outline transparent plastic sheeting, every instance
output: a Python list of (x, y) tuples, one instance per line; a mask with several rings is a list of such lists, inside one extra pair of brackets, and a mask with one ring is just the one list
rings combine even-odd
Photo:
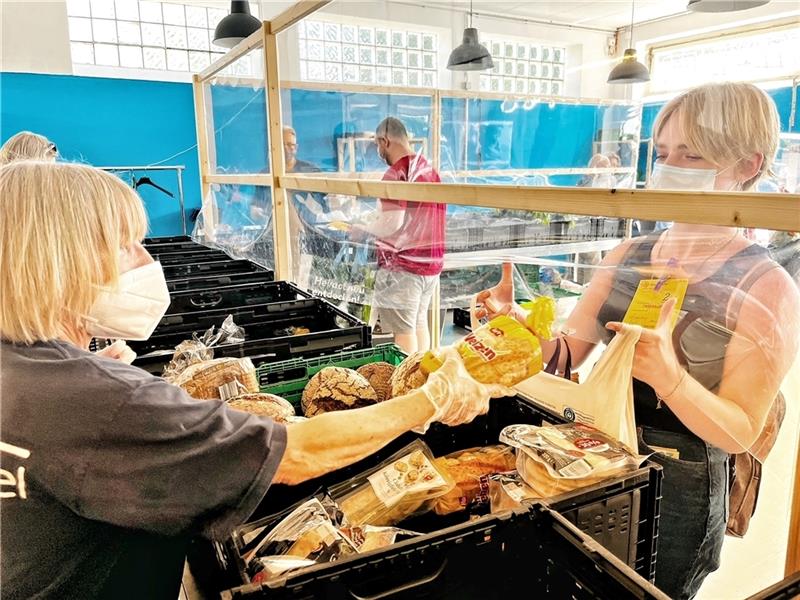
[(211, 196), (198, 217), (192, 236), (195, 241), (204, 245), (220, 249), (235, 259), (247, 259), (267, 268), (274, 269), (274, 250), (272, 218), (272, 188), (262, 186), (227, 184), (211, 184)]
[[(721, 448), (752, 445), (794, 357), (800, 337), (800, 304), (797, 280), (800, 260), (800, 238), (780, 234), (678, 224), (653, 230), (653, 223), (637, 223), (633, 240), (621, 240), (622, 224), (619, 220), (466, 208), (449, 206), (445, 218), (445, 250), (439, 282), (442, 308), (467, 308), (475, 295), (500, 283), (502, 262), (515, 264), (513, 300), (521, 303), (541, 295), (553, 296), (558, 308), (554, 334), (567, 335), (576, 367), (599, 345), (607, 344), (614, 335), (605, 325), (612, 320), (657, 325), (658, 314), (651, 307), (667, 291), (680, 301), (674, 317), (673, 357), (709, 395), (681, 382), (695, 406), (708, 405), (713, 425), (684, 403), (673, 418)], [(303, 288), (355, 310), (364, 306), (406, 314), (415, 309), (427, 280), (403, 270), (390, 256), (405, 256), (415, 267), (424, 267), (430, 251), (430, 241), (401, 233), (378, 239), (359, 230), (376, 222), (377, 202), (373, 199), (290, 192), (298, 252), (293, 279)], [(668, 372), (666, 359), (645, 364), (637, 376)], [(414, 222), (414, 211), (426, 211), (424, 203), (407, 202), (401, 226)], [(651, 391), (654, 412), (657, 400)]]
[(519, 99), (465, 99), (444, 97), (442, 101), (441, 166), (444, 181), (537, 186), (570, 186), (612, 188), (634, 187), (641, 123), (641, 104), (600, 104), (579, 100), (569, 101), (541, 100), (533, 98)]
[(283, 124), (293, 129), (296, 135), (298, 168), (286, 170), (297, 172), (382, 173), (386, 166), (377, 155), (374, 134), (379, 123), (388, 116), (397, 117), (403, 122), (408, 132), (412, 148), (430, 157), (433, 142), (431, 130), (432, 114), (432, 97), (388, 94), (360, 93), (298, 89), (282, 89)]
[[(208, 129), (210, 167), (213, 173), (222, 174), (258, 174), (269, 173), (269, 153), (268, 126), (265, 90), (262, 79), (220, 75), (205, 84), (208, 111), (206, 125)], [(262, 49), (255, 50), (232, 66), (238, 65), (242, 60), (249, 60), (256, 64), (261, 60)]]

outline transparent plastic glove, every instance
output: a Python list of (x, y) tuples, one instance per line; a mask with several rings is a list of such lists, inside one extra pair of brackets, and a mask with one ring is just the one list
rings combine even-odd
[(129, 348), (124, 340), (116, 340), (113, 344), (96, 352), (95, 354), (102, 357), (119, 360), (127, 364), (131, 364), (135, 360), (137, 356), (135, 352)]
[(413, 430), (418, 433), (424, 433), (432, 422), (439, 422), (451, 426), (469, 423), (478, 415), (488, 412), (490, 399), (513, 396), (517, 393), (511, 388), (500, 385), (488, 385), (477, 382), (469, 375), (457, 350), (449, 346), (437, 352), (443, 363), (441, 367), (429, 375), (427, 382), (422, 386), (421, 391), (428, 397), (435, 409), (434, 415), (421, 427)]
[(496, 286), (481, 292), (477, 295), (477, 303), (481, 305), (474, 314), (477, 319), (487, 318), (491, 319), (499, 315), (508, 315), (525, 325), (527, 314), (515, 301), (515, 292), (513, 278), (514, 267), (512, 263), (503, 263), (501, 280)]

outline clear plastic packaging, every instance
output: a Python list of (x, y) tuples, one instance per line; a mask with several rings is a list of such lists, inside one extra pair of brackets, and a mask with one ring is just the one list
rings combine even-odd
[(544, 466), (546, 474), (552, 479), (561, 480), (605, 476), (637, 468), (646, 457), (635, 455), (617, 440), (596, 429), (580, 423), (566, 423), (568, 424), (539, 426), (527, 425), (514, 425), (504, 428), (500, 436), (500, 441), (519, 449), (518, 458), (524, 455)]
[(437, 514), (444, 515), (488, 504), (488, 490), (486, 476), (515, 469), (515, 453), (512, 447), (504, 445), (493, 446), (472, 448), (467, 450), (459, 451), (437, 459), (436, 464), (448, 472), (455, 482), (455, 487), (448, 493), (436, 499), (433, 508)]
[(348, 524), (352, 526), (386, 526), (393, 525), (409, 517), (426, 512), (432, 508), (436, 499), (451, 491), (456, 483), (447, 471), (437, 465), (428, 446), (420, 440), (416, 440), (375, 467), (331, 489), (331, 496), (342, 511)]
[(529, 486), (525, 482), (517, 471), (501, 473), (484, 478), (488, 481), (488, 492), (490, 504), (490, 510), (492, 514), (518, 509), (527, 501), (536, 499), (541, 496)]
[(193, 364), (181, 372), (172, 382), (181, 387), (194, 398), (201, 399), (217, 398), (227, 400), (248, 393), (258, 393), (259, 389), (255, 366), (250, 358), (238, 358), (226, 357)]
[(220, 345), (241, 343), (246, 339), (243, 328), (235, 324), (232, 315), (228, 315), (218, 329), (212, 326), (201, 336), (194, 336), (192, 340), (181, 342), (176, 348), (172, 360), (164, 369), (163, 376), (167, 381), (173, 382), (185, 369), (194, 364), (211, 360), (214, 356), (213, 348)]
[(341, 531), (348, 536), (357, 549), (359, 553), (364, 553), (391, 545), (397, 542), (405, 539), (419, 536), (423, 534), (394, 527), (377, 527), (367, 525), (359, 527), (343, 528)]

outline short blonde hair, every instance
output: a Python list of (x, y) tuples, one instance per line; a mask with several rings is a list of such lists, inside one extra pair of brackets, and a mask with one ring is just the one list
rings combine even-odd
[(754, 85), (745, 83), (715, 83), (696, 87), (670, 100), (659, 113), (653, 126), (653, 136), (656, 140), (671, 117), (675, 115), (687, 143), (705, 159), (719, 168), (725, 168), (757, 154), (764, 156), (761, 168), (756, 175), (742, 184), (744, 190), (751, 189), (763, 175), (769, 172), (777, 152), (780, 132), (779, 117), (774, 101), (763, 91)]
[(0, 337), (9, 341), (28, 344), (63, 337), (66, 327), (80, 327), (103, 285), (116, 285), (119, 275), (120, 250), (143, 238), (148, 227), (143, 203), (136, 193), (115, 176), (85, 165), (36, 161), (19, 161), (0, 168), (0, 312)]
[(55, 160), (57, 154), (55, 144), (42, 135), (27, 131), (22, 131), (9, 138), (6, 142), (0, 149), (0, 165), (4, 165), (19, 160)]

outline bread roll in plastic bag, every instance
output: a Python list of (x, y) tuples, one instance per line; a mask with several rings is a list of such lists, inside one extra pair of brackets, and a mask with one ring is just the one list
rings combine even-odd
[(436, 465), (446, 470), (454, 480), (455, 486), (451, 491), (435, 500), (433, 508), (437, 514), (444, 515), (464, 510), (474, 505), (488, 504), (488, 488), (485, 476), (509, 471), (515, 469), (515, 456), (514, 449), (505, 445), (495, 445), (486, 447), (479, 447), (461, 451), (436, 459)]
[(455, 484), (449, 473), (437, 465), (429, 448), (421, 440), (416, 440), (377, 466), (331, 489), (330, 494), (343, 513), (347, 526), (384, 526), (393, 525), (407, 518), (426, 512), (432, 508), (435, 500), (451, 491)]
[(182, 388), (191, 396), (198, 399), (210, 399), (215, 398), (226, 400), (248, 393), (259, 393), (259, 387), (253, 362), (248, 358), (219, 358), (212, 360), (194, 364), (185, 369), (172, 383)]

